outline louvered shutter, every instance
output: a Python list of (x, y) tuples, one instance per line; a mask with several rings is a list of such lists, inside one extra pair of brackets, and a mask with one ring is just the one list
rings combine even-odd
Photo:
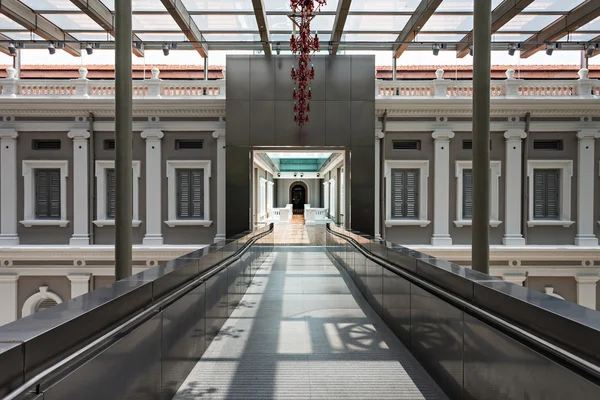
[(559, 219), (560, 215), (559, 210), (559, 194), (560, 174), (559, 170), (534, 170), (534, 219)]
[(177, 181), (178, 191), (177, 195), (178, 209), (178, 217), (183, 219), (187, 218), (191, 218), (189, 206), (190, 200), (190, 170), (178, 170), (177, 175)]
[(116, 177), (114, 169), (106, 169), (106, 213), (107, 219), (115, 219), (116, 211)]
[(61, 204), (60, 193), (60, 169), (35, 169), (35, 217), (38, 219), (60, 219)]
[(192, 213), (192, 218), (197, 219), (204, 219), (204, 206), (203, 202), (204, 198), (204, 170), (198, 169), (200, 170), (191, 170), (191, 199), (190, 206)]
[(392, 218), (399, 219), (417, 219), (419, 215), (419, 170), (392, 170)]
[(473, 205), (473, 174), (472, 169), (463, 169), (463, 195), (462, 216), (464, 220), (472, 219)]

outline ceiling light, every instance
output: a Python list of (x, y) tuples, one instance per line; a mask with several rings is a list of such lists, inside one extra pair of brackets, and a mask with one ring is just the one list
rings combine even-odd
[(470, 56), (473, 56), (474, 52), (474, 50), (472, 46), (469, 51)]
[(51, 41), (48, 46), (48, 50), (50, 55), (52, 55), (56, 53), (56, 49), (53, 43)]
[(178, 44), (176, 43), (178, 42), (172, 42), (171, 45), (171, 49), (177, 49)]
[(279, 55), (280, 55), (281, 51), (281, 46), (280, 42), (277, 42), (276, 45), (276, 54)]
[(162, 45), (162, 50), (165, 56), (168, 56), (170, 51), (170, 50), (167, 44), (166, 43)]
[(432, 47), (433, 54), (434, 56), (438, 56), (441, 48), (442, 47), (438, 44), (434, 44)]
[(593, 44), (589, 44), (591, 45), (588, 45), (586, 50), (586, 54), (588, 58), (593, 56), (597, 48), (597, 45)]
[(555, 48), (554, 44), (547, 44), (546, 49), (546, 53), (548, 56), (552, 56), (553, 52)]
[(9, 43), (8, 48), (10, 55), (15, 56), (16, 54), (16, 48), (13, 42)]
[(142, 43), (141, 41), (138, 41), (134, 42), (134, 44), (137, 49), (141, 49), (142, 47)]
[(92, 45), (88, 43), (86, 46), (86, 51), (88, 55), (92, 55), (93, 53), (93, 49)]
[(518, 49), (518, 45), (514, 44), (509, 44), (508, 47), (508, 53), (510, 56), (514, 56), (517, 49)]

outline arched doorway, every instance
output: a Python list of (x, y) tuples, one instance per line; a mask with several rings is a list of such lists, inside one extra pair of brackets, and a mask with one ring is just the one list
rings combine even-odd
[(293, 214), (304, 214), (304, 205), (306, 204), (307, 194), (307, 188), (305, 184), (301, 182), (294, 182), (290, 187), (290, 202), (293, 208)]

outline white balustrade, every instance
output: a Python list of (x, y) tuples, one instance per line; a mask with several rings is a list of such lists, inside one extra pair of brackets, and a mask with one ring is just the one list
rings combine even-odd
[(327, 216), (328, 208), (307, 208), (305, 211), (305, 224), (309, 225), (328, 222), (329, 220)]

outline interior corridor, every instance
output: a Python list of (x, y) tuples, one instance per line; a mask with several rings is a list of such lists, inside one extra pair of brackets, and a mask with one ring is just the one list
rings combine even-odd
[(413, 357), (369, 306), (345, 272), (337, 269), (323, 247), (277, 247), (257, 272), (247, 292), (222, 329), (180, 388), (174, 399), (270, 399), (274, 398), (323, 399), (446, 399), (444, 394)]

